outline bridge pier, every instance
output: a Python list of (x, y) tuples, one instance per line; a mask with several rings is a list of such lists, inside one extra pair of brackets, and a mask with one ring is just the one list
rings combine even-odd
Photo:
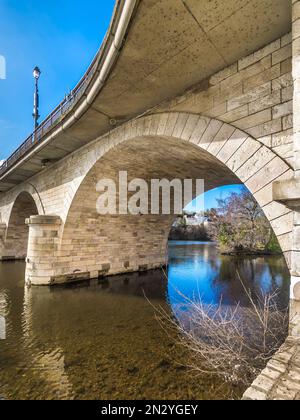
[[(290, 331), (292, 336), (300, 336), (300, 198), (294, 214), (293, 244), (292, 262), (291, 293), (291, 312)], [(298, 186), (300, 189), (300, 176), (298, 180)]]
[(292, 64), (293, 86), (293, 126), (294, 160), (294, 177), (288, 180), (275, 182), (273, 186), (273, 200), (281, 202), (294, 211), (293, 233), (291, 259), (291, 333), (294, 335), (300, 335), (300, 0), (293, 0), (292, 23)]
[(62, 222), (60, 217), (56, 216), (41, 215), (39, 216), (32, 216), (25, 221), (29, 228), (28, 250), (26, 262), (26, 272), (25, 277), (27, 285), (49, 285), (55, 273), (55, 269), (58, 258), (59, 239), (59, 235)]
[[(26, 273), (25, 278), (26, 284), (39, 286), (46, 285), (66, 284), (72, 282), (99, 278), (104, 276), (132, 272), (145, 271), (165, 266), (167, 257), (166, 250), (168, 234), (173, 218), (167, 217), (162, 220), (160, 216), (145, 218), (134, 216), (127, 218), (92, 218), (90, 213), (89, 221), (84, 219), (81, 224), (80, 219), (66, 227), (59, 216), (32, 216), (26, 220), (29, 230), (28, 250), (26, 262)], [(102, 239), (107, 236), (107, 240)]]

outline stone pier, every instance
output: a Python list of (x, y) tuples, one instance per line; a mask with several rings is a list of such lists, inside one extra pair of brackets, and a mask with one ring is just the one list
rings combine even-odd
[(26, 284), (31, 285), (32, 283), (36, 285), (50, 285), (55, 272), (55, 265), (57, 261), (59, 244), (59, 233), (61, 226), (61, 218), (56, 216), (46, 216), (32, 216), (25, 221), (29, 228), (28, 249), (26, 264), (26, 271), (25, 278)]
[[(293, 142), (294, 158), (293, 162), (294, 170), (294, 175), (290, 179), (281, 181), (275, 182), (273, 186), (273, 196), (274, 200), (282, 203), (293, 211), (293, 227), (292, 242), (291, 265), (291, 305), (292, 319), (297, 320), (293, 325), (297, 325), (300, 317), (300, 303), (296, 303), (300, 300), (300, 0), (292, 0), (292, 66), (293, 88)], [(292, 329), (293, 333), (297, 332), (294, 327)]]
[(292, 241), (291, 264), (291, 290), (290, 294), (291, 298), (290, 311), (290, 336), (276, 355), (271, 359), (266, 368), (247, 391), (244, 395), (244, 400), (300, 400), (300, 0), (292, 0), (292, 65), (293, 87), (293, 141), (294, 161), (293, 159), (294, 173), (292, 178), (286, 180), (276, 181), (273, 185), (273, 199), (289, 208), (293, 211), (293, 224)]

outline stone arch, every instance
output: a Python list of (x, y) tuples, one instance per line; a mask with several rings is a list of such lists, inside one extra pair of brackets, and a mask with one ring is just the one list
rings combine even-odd
[(27, 191), (23, 191), (17, 195), (12, 205), (7, 226), (2, 259), (25, 259), (27, 255), (28, 241), (28, 228), (25, 223), (26, 219), (34, 215), (38, 215), (39, 211), (36, 202), (31, 194)]
[[(173, 221), (173, 217), (159, 216), (146, 216), (139, 219), (135, 216), (97, 216), (95, 201), (97, 196), (96, 183), (100, 178), (115, 177), (118, 170), (127, 169), (132, 177), (140, 177), (145, 179), (169, 177), (174, 178), (202, 177), (206, 178), (206, 190), (229, 183), (244, 183), (262, 207), (278, 238), (289, 265), (292, 245), (293, 213), (286, 207), (272, 200), (272, 183), (276, 180), (287, 178), (292, 175), (292, 168), (270, 149), (244, 132), (229, 124), (197, 114), (172, 112), (149, 115), (129, 122), (90, 144), (85, 152), (84, 172), (74, 194), (67, 204), (66, 220), (62, 229), (59, 255), (61, 259), (56, 271), (58, 276), (73, 273), (81, 273), (85, 276), (95, 277), (102, 273), (116, 274), (117, 273), (157, 267), (164, 263), (168, 230)], [(144, 237), (150, 234), (149, 241)]]

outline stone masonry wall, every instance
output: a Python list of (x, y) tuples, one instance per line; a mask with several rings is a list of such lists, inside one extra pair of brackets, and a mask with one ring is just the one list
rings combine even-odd
[(292, 57), (292, 37), (290, 33), (256, 52), (242, 59), (209, 78), (183, 95), (156, 107), (154, 111), (175, 111), (194, 112), (226, 122), (244, 131), (261, 142), (287, 161), (292, 166), (294, 165), (293, 138), (293, 100)]

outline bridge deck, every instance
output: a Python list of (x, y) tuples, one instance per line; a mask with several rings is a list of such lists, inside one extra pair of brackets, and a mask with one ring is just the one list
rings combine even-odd
[(6, 191), (43, 170), (44, 165), (59, 160), (89, 142), (110, 131), (112, 122), (120, 124), (146, 112), (164, 101), (175, 97), (190, 87), (205, 81), (212, 75), (289, 32), (291, 28), (291, 4), (288, 8), (285, 1), (277, 0), (239, 0), (227, 2), (218, 2), (217, 7), (212, 7), (210, 0), (152, 0), (118, 0), (110, 29), (98, 55), (70, 97), (62, 102), (41, 125), (35, 134), (30, 136), (0, 169), (0, 192)]

